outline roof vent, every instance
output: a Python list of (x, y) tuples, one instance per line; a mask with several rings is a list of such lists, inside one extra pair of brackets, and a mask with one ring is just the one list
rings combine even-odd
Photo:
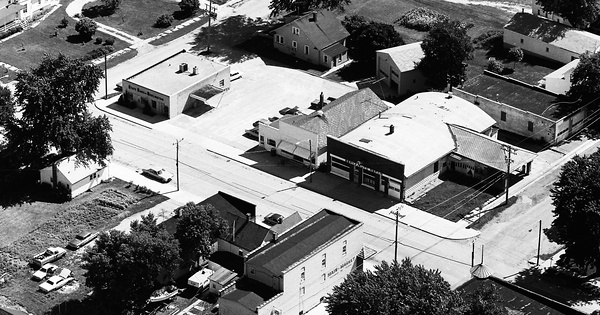
[(199, 67), (195, 66), (192, 68), (192, 75), (197, 75), (198, 68)]
[(392, 123), (389, 127), (389, 134), (393, 134), (395, 129), (394, 125)]

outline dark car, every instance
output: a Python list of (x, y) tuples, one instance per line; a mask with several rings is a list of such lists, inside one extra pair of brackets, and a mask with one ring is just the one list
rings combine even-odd
[(85, 231), (76, 235), (76, 237), (68, 243), (67, 247), (70, 248), (74, 249), (78, 249), (82, 247), (90, 242), (98, 236), (98, 232), (95, 232)]
[(264, 222), (270, 225), (282, 224), (284, 218), (282, 215), (275, 213), (270, 213), (264, 218)]

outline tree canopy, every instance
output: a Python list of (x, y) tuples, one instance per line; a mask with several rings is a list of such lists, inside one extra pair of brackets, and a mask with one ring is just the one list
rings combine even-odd
[(551, 12), (559, 15), (566, 19), (574, 26), (581, 28), (587, 28), (600, 17), (600, 4), (598, 0), (537, 0), (537, 3), (540, 4), (544, 11)]
[(126, 311), (140, 309), (155, 289), (171, 281), (173, 272), (179, 268), (179, 244), (163, 227), (156, 224), (156, 220), (151, 213), (147, 216), (143, 216), (141, 221), (132, 221), (130, 233), (114, 230), (101, 234), (93, 247), (82, 256), (83, 268), (87, 270), (85, 274), (86, 280), (86, 285), (94, 289), (94, 295), (103, 302), (105, 309), (100, 313), (109, 314), (116, 314)]
[(91, 39), (92, 37), (95, 33), (97, 29), (97, 23), (93, 20), (89, 18), (85, 17), (83, 17), (77, 22), (75, 26), (75, 30), (85, 39)]
[(105, 8), (111, 12), (113, 12), (120, 6), (121, 2), (121, 0), (102, 0), (102, 4), (103, 3)]
[(367, 21), (364, 17), (355, 15), (346, 16), (342, 23), (350, 34), (347, 40), (348, 54), (354, 61), (375, 67), (376, 55), (376, 51), (378, 50), (405, 44), (404, 41), (392, 25), (373, 21)]
[(551, 196), (554, 207), (554, 220), (549, 228), (544, 231), (549, 240), (565, 246), (565, 253), (561, 258), (560, 263), (567, 265), (573, 264), (581, 268), (583, 274), (591, 267), (595, 267), (600, 272), (600, 150), (588, 156), (576, 156), (562, 167), (561, 174), (551, 190)]
[(352, 273), (341, 284), (334, 287), (332, 292), (325, 298), (327, 304), (326, 308), (330, 315), (377, 314), (384, 315), (447, 315), (462, 314), (464, 308), (462, 299), (456, 291), (452, 291), (449, 283), (445, 281), (438, 270), (427, 270), (421, 265), (413, 265), (410, 259), (406, 258), (400, 263), (389, 264), (384, 261), (381, 265), (376, 266), (374, 272), (369, 271)]
[(496, 286), (492, 283), (488, 285), (483, 284), (477, 288), (474, 292), (468, 294), (465, 300), (466, 304), (466, 309), (463, 315), (503, 315), (509, 312), (500, 304), (501, 298), (497, 291)]
[(197, 262), (199, 258), (208, 258), (212, 252), (212, 246), (218, 237), (224, 237), (228, 232), (228, 223), (221, 217), (219, 212), (211, 205), (200, 205), (190, 202), (185, 205), (177, 209), (182, 214), (176, 228), (175, 237), (179, 242), (181, 246), (181, 255), (185, 263), (192, 262)]
[(458, 85), (466, 79), (465, 66), (465, 61), (472, 59), (474, 50), (471, 38), (467, 33), (467, 27), (463, 25), (458, 20), (442, 22), (437, 24), (428, 32), (421, 45), (425, 57), (419, 62), (418, 67), (427, 78), (428, 84), (434, 88), (441, 89), (448, 83), (448, 78), (453, 86)]
[(0, 86), (0, 126), (4, 126), (14, 115), (15, 110), (14, 109), (14, 104), (12, 98), (12, 94), (10, 90), (4, 86)]
[(351, 0), (271, 0), (269, 7), (271, 11), (271, 16), (276, 16), (282, 13), (292, 11), (305, 12), (309, 10), (319, 10), (323, 9), (330, 10), (343, 10), (345, 6), (349, 5), (351, 2)]
[(35, 165), (46, 155), (55, 150), (61, 155), (75, 154), (77, 161), (84, 164), (93, 161), (102, 164), (113, 152), (110, 134), (112, 128), (107, 116), (93, 117), (88, 110), (88, 103), (93, 102), (93, 97), (103, 76), (101, 69), (94, 65), (87, 64), (82, 61), (59, 54), (55, 57), (46, 55), (38, 66), (28, 71), (22, 71), (17, 76), (15, 102), (22, 107), (21, 117), (12, 119), (7, 128), (8, 148), (18, 160), (13, 162), (21, 166)]
[(179, 5), (181, 11), (182, 11), (186, 14), (192, 14), (199, 10), (200, 6), (199, 0), (181, 0), (178, 5)]
[(595, 53), (593, 54), (587, 53), (580, 56), (580, 60), (577, 66), (573, 71), (571, 78), (571, 86), (567, 94), (568, 97), (572, 99), (580, 99), (585, 103), (591, 101), (600, 96), (600, 53)]

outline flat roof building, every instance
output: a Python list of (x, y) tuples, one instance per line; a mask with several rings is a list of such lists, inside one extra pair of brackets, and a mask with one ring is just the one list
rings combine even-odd
[(146, 111), (164, 115), (170, 118), (179, 114), (200, 104), (205, 103), (207, 99), (230, 88), (230, 73), (229, 66), (220, 64), (202, 57), (188, 53), (183, 50), (163, 60), (122, 81), (124, 99), (129, 103), (141, 107)]

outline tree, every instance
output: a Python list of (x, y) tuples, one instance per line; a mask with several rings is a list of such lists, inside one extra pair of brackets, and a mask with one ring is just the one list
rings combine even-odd
[(0, 127), (8, 123), (9, 119), (13, 117), (15, 110), (11, 91), (7, 88), (3, 86), (0, 86)]
[(549, 228), (544, 231), (549, 240), (558, 244), (565, 246), (565, 252), (559, 263), (566, 266), (573, 265), (580, 268), (584, 275), (590, 267), (596, 267), (596, 274), (600, 273), (600, 197), (600, 150), (588, 156), (576, 156), (562, 167), (561, 174), (551, 190), (551, 196), (554, 207), (554, 220)]
[(88, 103), (93, 102), (93, 96), (103, 75), (101, 69), (94, 65), (87, 64), (82, 61), (59, 54), (55, 57), (45, 55), (40, 65), (28, 71), (23, 71), (18, 74), (15, 94), (16, 104), (22, 107), (21, 117), (13, 119), (7, 127), (8, 148), (18, 160), (14, 162), (21, 166), (35, 165), (46, 155), (56, 149), (61, 156), (75, 154), (77, 161), (86, 165), (90, 160), (104, 165), (104, 160), (114, 153), (110, 136), (112, 128), (106, 116), (92, 117), (88, 110)]
[(276, 16), (287, 11), (291, 11), (304, 12), (311, 10), (339, 10), (343, 11), (345, 6), (349, 5), (351, 2), (351, 0), (271, 0), (269, 7), (272, 17)]
[(151, 214), (142, 217), (142, 221), (132, 221), (130, 233), (114, 230), (100, 234), (94, 246), (82, 256), (83, 266), (86, 271), (86, 285), (94, 289), (94, 296), (100, 300), (106, 308), (102, 313), (109, 314), (115, 314), (141, 308), (154, 290), (164, 284), (172, 281), (173, 272), (178, 268), (179, 260), (179, 244), (163, 227), (156, 224), (156, 219)]
[(376, 266), (374, 272), (369, 271), (352, 273), (341, 284), (334, 287), (332, 292), (326, 296), (326, 308), (330, 315), (351, 315), (360, 314), (401, 315), (415, 314), (432, 315), (450, 315), (461, 314), (464, 308), (462, 299), (457, 292), (451, 290), (449, 282), (445, 281), (438, 270), (428, 270), (420, 265), (413, 265), (410, 259), (406, 258), (400, 263), (389, 264), (384, 261), (381, 265)]
[(160, 16), (159, 16), (156, 21), (155, 24), (156, 27), (161, 28), (166, 28), (172, 25), (173, 19), (174, 18), (170, 15), (168, 14), (164, 14)]
[(495, 73), (500, 74), (504, 71), (504, 66), (501, 61), (495, 60), (489, 60), (487, 66), (487, 70)]
[(569, 21), (574, 26), (581, 28), (587, 28), (600, 17), (600, 4), (598, 0), (537, 0), (537, 3), (540, 4), (544, 11), (550, 12), (561, 16)]
[(509, 49), (508, 54), (508, 59), (512, 61), (513, 61), (513, 70), (515, 69), (516, 63), (516, 62), (520, 62), (522, 61), (524, 57), (524, 53), (522, 49), (518, 47), (513, 47)]
[(97, 29), (97, 23), (91, 19), (86, 17), (83, 17), (77, 22), (75, 26), (75, 30), (85, 39), (91, 39), (95, 33)]
[(469, 294), (466, 299), (466, 310), (462, 315), (503, 315), (508, 313), (506, 309), (500, 304), (501, 298), (497, 291), (496, 286), (492, 283), (489, 285), (482, 284), (473, 292)]
[(186, 14), (191, 15), (198, 11), (200, 7), (200, 5), (199, 0), (181, 0), (179, 3), (180, 10), (184, 12)]
[[(595, 53), (593, 54), (587, 53), (580, 56), (580, 60), (573, 72), (571, 76), (571, 86), (567, 94), (568, 97), (574, 100), (581, 99), (585, 104), (597, 98), (600, 94), (600, 53)], [(582, 104), (578, 104), (580, 107)]]
[(393, 26), (388, 24), (364, 20), (361, 16), (352, 15), (354, 16), (347, 16), (342, 23), (346, 28), (350, 34), (347, 40), (347, 44), (349, 56), (354, 60), (365, 65), (375, 67), (376, 51), (378, 50), (405, 44), (398, 31), (397, 33)]
[(100, 0), (103, 2), (104, 6), (108, 11), (113, 12), (120, 6), (121, 2), (121, 0)]
[(228, 223), (220, 215), (218, 211), (211, 205), (200, 205), (190, 202), (185, 205), (177, 209), (181, 214), (181, 218), (177, 225), (175, 237), (179, 242), (181, 246), (181, 256), (186, 263), (192, 261), (197, 262), (199, 258), (208, 258), (212, 252), (211, 248), (218, 238), (226, 236), (228, 232)]
[(463, 26), (459, 21), (448, 21), (436, 24), (428, 33), (421, 44), (424, 54), (424, 58), (419, 62), (418, 67), (427, 78), (428, 84), (434, 88), (441, 89), (448, 83), (448, 78), (452, 85), (457, 86), (466, 79), (465, 70), (466, 66), (464, 62), (473, 58), (473, 53), (474, 49), (471, 39), (467, 33), (467, 27)]

